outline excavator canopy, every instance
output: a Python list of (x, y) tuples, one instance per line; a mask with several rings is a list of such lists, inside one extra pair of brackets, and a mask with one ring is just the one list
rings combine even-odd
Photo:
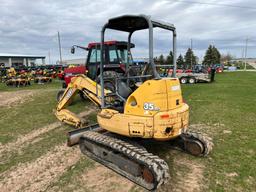
[[(173, 77), (175, 77), (176, 67), (176, 31), (174, 25), (166, 22), (158, 21), (153, 19), (149, 16), (141, 14), (142, 15), (125, 15), (116, 17), (109, 19), (107, 23), (103, 27), (101, 31), (101, 52), (100, 75), (100, 83), (101, 87), (105, 87), (104, 84), (103, 71), (104, 73), (104, 50), (103, 48), (105, 40), (105, 33), (106, 29), (110, 29), (129, 33), (128, 38), (127, 50), (130, 54), (131, 43), (131, 36), (135, 31), (148, 29), (149, 39), (148, 37), (149, 43), (149, 61), (145, 68), (144, 72), (140, 76), (132, 77), (129, 76), (128, 72), (126, 79), (127, 86), (131, 78), (148, 78), (149, 75), (151, 79), (161, 79), (161, 78), (157, 71), (156, 66), (154, 62), (153, 49), (153, 28), (157, 27), (166, 30), (171, 31), (173, 40), (172, 42), (173, 52), (173, 62), (174, 66), (173, 73)], [(101, 107), (104, 108), (105, 106), (104, 89), (102, 89)], [(129, 53), (127, 56), (126, 72), (130, 71), (130, 65), (129, 59), (130, 55)], [(122, 80), (124, 81), (124, 77)]]
[(122, 31), (129, 32), (133, 32), (139, 30), (147, 29), (151, 27), (157, 27), (162, 28), (168, 30), (174, 31), (175, 29), (174, 25), (169, 23), (155, 20), (151, 19), (151, 17), (150, 16), (142, 15), (125, 15), (121, 16), (109, 19), (107, 24), (104, 26), (107, 28)]

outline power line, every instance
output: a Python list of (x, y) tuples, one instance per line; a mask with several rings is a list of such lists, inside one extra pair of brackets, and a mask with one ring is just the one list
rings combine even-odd
[(228, 4), (211, 3), (207, 2), (208, 3), (204, 2), (190, 1), (181, 0), (177, 0), (177, 2), (185, 3), (194, 4), (210, 5), (217, 6), (231, 7), (234, 8), (249, 9), (251, 9), (256, 10), (256, 7), (243, 6)]

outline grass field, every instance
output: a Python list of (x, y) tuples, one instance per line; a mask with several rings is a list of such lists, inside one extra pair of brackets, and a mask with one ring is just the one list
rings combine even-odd
[(48, 89), (54, 88), (57, 89), (61, 88), (61, 81), (59, 80), (54, 80), (53, 82), (48, 84), (43, 84), (45, 85), (41, 84), (33, 83), (33, 81), (31, 81), (31, 86), (22, 87), (16, 88), (18, 87), (6, 86), (6, 84), (4, 83), (0, 83), (0, 91), (11, 91), (26, 90), (30, 90), (43, 89), (45, 87)]
[(233, 73), (225, 73), (217, 76), (217, 82), (209, 85), (203, 84), (192, 86), (185, 86), (183, 89), (184, 95), (191, 108), (191, 124), (196, 124), (200, 123), (208, 125), (209, 129), (205, 130), (213, 137), (215, 146), (212, 155), (203, 162), (206, 168), (204, 173), (209, 187), (212, 191), (255, 191), (256, 187), (255, 179), (256, 179), (256, 126), (256, 73), (252, 72), (237, 72)]
[[(56, 94), (61, 85), (59, 81), (48, 85), (34, 85), (24, 88), (6, 88), (4, 84), (0, 84), (0, 96), (11, 93), (16, 96), (20, 95), (19, 100), (0, 105), (0, 188), (4, 191), (130, 191), (142, 191), (144, 190), (82, 155), (77, 147), (69, 148), (65, 146), (65, 133), (72, 128), (59, 123), (55, 118), (53, 109), (56, 105)], [(206, 158), (197, 158), (169, 148), (166, 144), (155, 146), (147, 146), (150, 150), (166, 160), (170, 167), (171, 178), (169, 183), (159, 189), (159, 191), (255, 191), (256, 187), (256, 132), (255, 128), (256, 122), (256, 72), (231, 72), (217, 75), (216, 82), (210, 84), (182, 85), (184, 98), (190, 107), (190, 119), (191, 129), (198, 130), (207, 134), (212, 137), (215, 145), (212, 153)], [(73, 112), (89, 111), (93, 105), (88, 102), (82, 102), (78, 96), (70, 107)], [(87, 113), (87, 118), (91, 122), (95, 121), (95, 112)]]

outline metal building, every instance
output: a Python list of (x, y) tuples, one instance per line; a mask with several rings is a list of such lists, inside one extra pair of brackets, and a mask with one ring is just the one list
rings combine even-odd
[(64, 60), (63, 59), (62, 64), (67, 65), (85, 65), (86, 61), (86, 58), (76, 58), (78, 59), (74, 59)]
[(0, 53), (0, 66), (10, 67), (27, 66), (35, 66), (36, 64), (36, 60), (40, 59), (41, 60), (41, 64), (45, 65), (45, 56), (34, 55), (30, 55), (14, 54)]

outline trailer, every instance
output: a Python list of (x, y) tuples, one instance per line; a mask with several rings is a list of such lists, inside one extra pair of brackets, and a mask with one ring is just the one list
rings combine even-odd
[(200, 82), (204, 82), (209, 83), (214, 81), (215, 73), (215, 69), (213, 68), (212, 67), (210, 71), (206, 73), (200, 72), (201, 73), (191, 72), (176, 72), (176, 76), (180, 79), (181, 84), (185, 84), (187, 83), (192, 84)]
[[(181, 84), (185, 84), (190, 83), (188, 84), (193, 84), (201, 82), (209, 83), (214, 81), (216, 69), (214, 67), (210, 68), (203, 68), (201, 67), (200, 69), (196, 68), (192, 69), (176, 69), (176, 77), (179, 78)], [(173, 73), (173, 66), (171, 65), (156, 65), (156, 66), (161, 77), (172, 77)]]

